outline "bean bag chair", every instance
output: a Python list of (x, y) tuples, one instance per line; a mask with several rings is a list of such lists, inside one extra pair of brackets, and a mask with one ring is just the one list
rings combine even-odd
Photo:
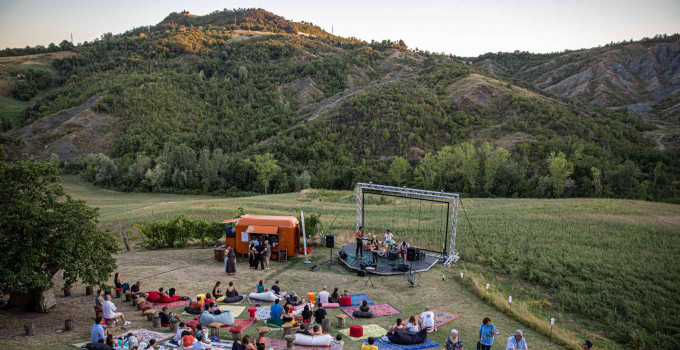
[(224, 325), (230, 326), (234, 326), (234, 318), (232, 313), (228, 309), (218, 315), (214, 315), (207, 311), (202, 312), (200, 318), (200, 323), (207, 326), (214, 322), (220, 323)]
[(166, 295), (160, 296), (160, 293), (157, 291), (148, 291), (147, 294), (148, 294), (147, 301), (149, 301), (155, 303), (168, 303), (175, 302), (180, 300), (180, 296), (176, 295), (175, 294), (172, 298)]
[(85, 345), (85, 348), (89, 350), (114, 350), (112, 349), (114, 348), (109, 345), (102, 343), (89, 343)]
[(338, 308), (341, 306), (337, 303), (324, 303), (323, 306), (325, 308)]
[(342, 296), (340, 299), (340, 305), (343, 306), (350, 306), (352, 302), (350, 296)]
[(410, 345), (423, 343), (427, 338), (427, 329), (423, 329), (416, 333), (408, 332), (396, 332), (393, 334), (388, 334), (387, 336), (390, 342), (395, 344), (406, 345)]
[(257, 293), (251, 293), (249, 294), (249, 298), (257, 300), (273, 302), (274, 300), (278, 299), (276, 295), (275, 295), (273, 291), (265, 291), (267, 292)]
[(369, 311), (370, 312), (364, 312), (357, 310), (356, 309), (353, 313), (353, 317), (358, 318), (371, 318), (373, 317), (373, 313)]
[(203, 312), (202, 311), (201, 309), (194, 309), (188, 306), (184, 308), (184, 309), (186, 313), (195, 315), (199, 315)]
[[(244, 298), (244, 296), (240, 295), (236, 295), (238, 296), (230, 297), (231, 298), (223, 297), (222, 300), (223, 298), (222, 302), (227, 303), (234, 303), (242, 301)], [(218, 302), (220, 301), (218, 298)]]
[(312, 336), (297, 333), (295, 334), (295, 338), (294, 345), (317, 347), (322, 346), (329, 346), (333, 338), (331, 335), (327, 334)]

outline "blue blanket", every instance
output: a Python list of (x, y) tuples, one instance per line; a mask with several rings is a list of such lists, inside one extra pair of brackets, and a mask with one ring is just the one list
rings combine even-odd
[(350, 296), (352, 301), (351, 305), (342, 307), (356, 307), (360, 306), (361, 302), (366, 299), (368, 305), (372, 305), (376, 304), (364, 293), (361, 293), (359, 294), (351, 294)]
[[(379, 350), (422, 350), (424, 349), (442, 347), (438, 343), (428, 338), (425, 342), (418, 344), (408, 345), (404, 345), (396, 344), (379, 339), (375, 339), (374, 345), (378, 347)], [(365, 341), (361, 344), (368, 344)]]

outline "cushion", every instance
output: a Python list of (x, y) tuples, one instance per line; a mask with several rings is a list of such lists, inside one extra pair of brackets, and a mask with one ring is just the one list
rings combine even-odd
[(337, 303), (324, 303), (323, 306), (325, 308), (338, 308), (341, 306)]
[(340, 299), (340, 305), (345, 306), (350, 306), (352, 302), (350, 296), (342, 296)]
[(423, 329), (416, 333), (408, 332), (396, 332), (393, 334), (388, 334), (387, 336), (390, 342), (395, 344), (406, 345), (419, 344), (424, 342), (427, 338), (427, 329)]
[(225, 310), (218, 315), (214, 315), (207, 311), (202, 312), (200, 318), (200, 323), (206, 326), (214, 322), (220, 323), (227, 326), (234, 326), (234, 319), (233, 315), (230, 310)]
[(294, 344), (302, 346), (311, 346), (315, 347), (322, 346), (329, 346), (333, 338), (331, 335), (327, 334), (312, 336), (296, 333), (295, 338)]
[(351, 325), (350, 328), (350, 337), (362, 337), (363, 335), (363, 327), (359, 325)]
[(199, 321), (197, 320), (191, 320), (187, 322), (186, 321), (185, 325), (193, 329), (198, 325)]
[(265, 322), (268, 324), (274, 325), (275, 326), (280, 327), (284, 324), (283, 319), (269, 319)]
[(205, 294), (198, 294), (197, 296), (196, 294), (196, 299), (201, 302), (203, 302), (206, 296)]
[(353, 317), (358, 318), (371, 318), (373, 317), (373, 313), (369, 311), (370, 312), (365, 312), (357, 310), (356, 309), (353, 313)]
[(229, 332), (234, 333), (242, 333), (244, 328), (241, 326), (233, 326), (229, 328)]
[(257, 293), (251, 293), (249, 294), (249, 298), (259, 300), (272, 302), (277, 299), (277, 297), (274, 293), (273, 291), (265, 291), (267, 292)]
[(140, 310), (147, 310), (152, 308), (152, 307), (151, 303), (145, 303), (140, 306)]
[(222, 296), (218, 298), (214, 301), (217, 303), (222, 302), (225, 298), (225, 296)]
[(199, 315), (203, 312), (202, 311), (201, 309), (194, 309), (188, 306), (184, 308), (185, 312), (186, 312), (190, 314)]
[[(244, 298), (245, 297), (241, 295), (237, 295), (237, 296), (227, 298), (223, 298), (223, 302), (226, 303), (234, 303), (242, 301)], [(218, 300), (219, 302), (219, 299)]]
[(123, 291), (123, 288), (114, 288), (114, 290), (119, 291)]
[(158, 303), (169, 303), (179, 301), (180, 297), (181, 296), (175, 295), (172, 297), (170, 297), (164, 294), (161, 298), (159, 291), (148, 291), (146, 292), (148, 295), (147, 300), (151, 302)]

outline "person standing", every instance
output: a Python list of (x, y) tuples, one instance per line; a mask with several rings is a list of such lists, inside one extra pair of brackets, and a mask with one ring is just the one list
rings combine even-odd
[(453, 329), (450, 335), (447, 339), (445, 345), (445, 349), (448, 350), (463, 350), (463, 346), (462, 341), (459, 337), (458, 332), (457, 330)]
[(256, 254), (255, 269), (257, 269), (257, 265), (260, 264), (262, 270), (265, 270), (264, 261), (264, 254), (265, 246), (263, 242), (259, 240), (259, 244), (256, 247)]
[(236, 256), (233, 249), (230, 245), (227, 245), (226, 249), (225, 270), (228, 275), (235, 275), (236, 271)]
[(499, 334), (498, 329), (491, 322), (490, 318), (486, 317), (483, 321), (478, 331), (479, 335), (480, 350), (490, 350), (493, 344), (495, 335)]
[(265, 240), (265, 247), (264, 251), (265, 267), (266, 270), (269, 270), (270, 266), (271, 252), (271, 245), (270, 245), (268, 240)]
[(360, 226), (358, 230), (355, 235), (356, 240), (356, 244), (355, 259), (359, 259), (360, 255), (362, 260), (363, 258), (363, 226)]
[(528, 349), (525, 338), (523, 336), (523, 332), (520, 330), (516, 330), (518, 331), (514, 332), (513, 336), (509, 337), (507, 341), (506, 350), (528, 350)]
[(252, 241), (249, 246), (249, 263), (250, 269), (256, 269), (257, 267), (256, 259), (257, 255), (255, 241)]

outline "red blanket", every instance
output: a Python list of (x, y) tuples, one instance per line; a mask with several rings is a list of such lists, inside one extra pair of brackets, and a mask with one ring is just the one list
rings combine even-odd
[(170, 303), (178, 301), (181, 297), (179, 295), (175, 295), (172, 297), (170, 297), (165, 294), (161, 296), (159, 292), (157, 291), (147, 291), (148, 296), (147, 301), (155, 303)]

